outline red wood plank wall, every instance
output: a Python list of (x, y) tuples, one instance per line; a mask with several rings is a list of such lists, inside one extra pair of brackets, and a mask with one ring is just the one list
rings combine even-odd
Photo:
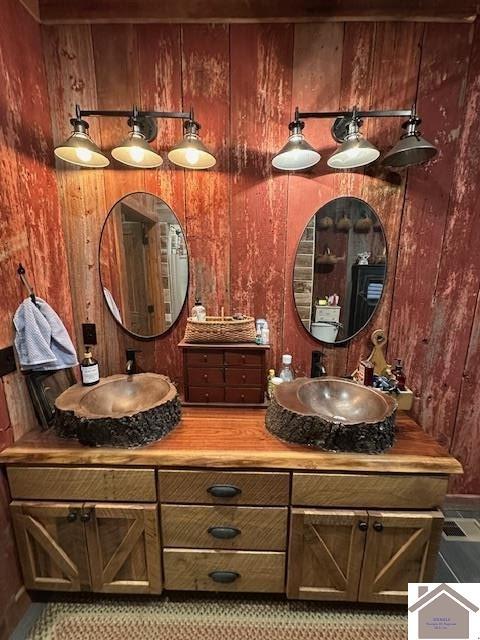
[[(409, 381), (416, 395), (415, 415), (466, 464), (466, 475), (454, 484), (454, 491), (480, 493), (480, 406), (478, 377), (474, 368), (480, 354), (480, 306), (477, 302), (480, 282), (479, 205), (475, 192), (479, 149), (477, 118), (480, 98), (480, 36), (475, 25), (399, 23), (322, 23), (317, 24), (151, 25), (70, 25), (45, 27), (43, 36), (55, 142), (68, 134), (68, 119), (77, 101), (85, 107), (120, 108), (136, 102), (145, 108), (195, 108), (206, 144), (213, 149), (219, 161), (215, 169), (204, 173), (184, 172), (166, 162), (160, 169), (145, 172), (115, 167), (101, 172), (57, 167), (67, 239), (78, 340), (81, 321), (97, 322), (100, 340), (97, 352), (105, 374), (122, 370), (126, 345), (143, 348), (144, 364), (181, 381), (181, 365), (176, 344), (182, 336), (186, 312), (174, 331), (152, 343), (136, 343), (122, 334), (105, 311), (98, 284), (96, 251), (102, 220), (117, 198), (135, 189), (145, 189), (166, 199), (185, 226), (191, 258), (190, 301), (200, 291), (209, 311), (240, 310), (270, 319), (274, 366), (284, 350), (292, 353), (298, 373), (309, 372), (311, 351), (319, 346), (303, 331), (292, 305), (292, 271), (297, 241), (307, 220), (324, 203), (340, 194), (364, 198), (377, 212), (385, 225), (389, 246), (389, 271), (386, 295), (373, 327), (384, 327), (390, 335), (389, 356), (405, 358)], [(334, 173), (322, 163), (309, 173), (286, 175), (271, 170), (271, 155), (284, 143), (293, 110), (349, 108), (358, 103), (362, 108), (406, 108), (415, 100), (424, 119), (423, 132), (440, 146), (439, 156), (427, 166), (399, 174), (372, 167), (362, 172)], [(328, 372), (341, 375), (354, 369), (360, 355), (367, 354), (370, 329), (345, 347), (326, 349)], [(392, 145), (399, 135), (399, 122), (382, 120), (367, 122), (364, 132), (383, 150)], [(92, 134), (107, 148), (126, 133), (126, 123), (91, 119)], [(309, 140), (327, 156), (334, 148), (327, 121), (309, 121), (306, 130)], [(157, 144), (163, 151), (182, 133), (178, 122), (161, 122)]]
[[(13, 343), (12, 315), (26, 294), (15, 271), (20, 261), (28, 269), (28, 276), (39, 296), (46, 299), (62, 316), (68, 328), (73, 331), (73, 319), (65, 245), (62, 230), (61, 215), (52, 155), (52, 136), (49, 101), (42, 49), (40, 27), (17, 0), (3, 0), (0, 4), (0, 67), (3, 71), (0, 86), (0, 228), (0, 349)], [(9, 499), (6, 478), (0, 471), (0, 639), (8, 638), (29, 603), (17, 563), (8, 509)], [(14, 373), (0, 378), (0, 451), (36, 423), (22, 374)]]

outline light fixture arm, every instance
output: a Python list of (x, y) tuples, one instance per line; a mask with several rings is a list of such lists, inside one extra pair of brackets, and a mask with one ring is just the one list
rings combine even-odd
[[(140, 118), (144, 117), (157, 118), (163, 118), (182, 119), (186, 120), (193, 119), (193, 108), (190, 112), (162, 111), (143, 111), (134, 106), (135, 115)], [(132, 117), (132, 110), (106, 110), (82, 109), (76, 104), (76, 117), (80, 119), (84, 117), (98, 116), (101, 117)]]
[(355, 115), (357, 118), (362, 119), (370, 117), (410, 117), (412, 114), (412, 109), (394, 110), (383, 110), (357, 111), (355, 107), (353, 110), (345, 111), (306, 112), (299, 111), (297, 106), (295, 113), (295, 119), (320, 118), (330, 119), (342, 117), (347, 118), (351, 118)]

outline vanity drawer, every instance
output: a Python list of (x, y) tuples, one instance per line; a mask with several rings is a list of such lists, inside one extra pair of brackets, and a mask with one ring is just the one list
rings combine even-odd
[(115, 468), (66, 467), (47, 467), (9, 466), (7, 472), (12, 499), (55, 500), (103, 501), (131, 501), (152, 502), (156, 501), (155, 469)]
[(160, 470), (159, 475), (159, 493), (161, 502), (200, 504), (266, 505), (270, 506), (289, 505), (289, 473), (261, 472), (209, 471), (194, 471)]
[(286, 547), (287, 523), (288, 511), (286, 507), (257, 507), (169, 505), (163, 504), (161, 508), (162, 536), (164, 547), (210, 548), (256, 550), (283, 551)]
[(189, 384), (194, 386), (213, 385), (222, 385), (224, 382), (224, 369), (222, 368), (206, 367), (188, 368), (188, 376)]
[(447, 476), (406, 475), (398, 474), (328, 474), (293, 473), (292, 504), (302, 506), (381, 508), (429, 509), (440, 506), (443, 502), (447, 487)]
[(228, 366), (245, 366), (243, 365), (261, 367), (263, 361), (264, 353), (263, 351), (255, 352), (240, 352), (231, 350), (231, 351), (226, 350), (225, 353), (225, 364)]
[(225, 394), (224, 387), (214, 387), (205, 386), (201, 387), (188, 387), (188, 400), (191, 402), (196, 402), (207, 403), (224, 402)]
[(206, 352), (190, 350), (186, 354), (186, 360), (188, 365), (195, 366), (223, 366), (224, 362), (224, 358), (223, 351), (210, 351)]
[(285, 570), (285, 553), (275, 552), (198, 550), (176, 549), (165, 549), (163, 555), (164, 562), (165, 588), (175, 590), (215, 591), (238, 592), (264, 592), (277, 593), (284, 592)]
[(237, 404), (241, 403), (252, 404), (260, 404), (265, 401), (263, 388), (251, 388), (245, 387), (235, 388), (225, 388), (225, 401), (228, 403), (233, 403)]
[(254, 386), (261, 385), (263, 380), (264, 374), (262, 369), (250, 369), (226, 368), (225, 373), (226, 385), (245, 385)]

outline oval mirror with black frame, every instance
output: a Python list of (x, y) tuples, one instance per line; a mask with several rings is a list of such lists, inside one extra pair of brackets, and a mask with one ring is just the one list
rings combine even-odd
[(320, 342), (331, 344), (345, 343), (368, 325), (379, 305), (383, 294), (387, 264), (387, 247), (385, 233), (380, 219), (369, 205), (360, 199), (352, 197), (339, 197), (325, 204), (310, 219), (298, 243), (293, 273), (293, 292), (295, 304), (300, 320), (307, 331)]
[(160, 197), (144, 192), (136, 192), (123, 197), (111, 209), (105, 221), (101, 235), (99, 251), (100, 279), (106, 305), (116, 321), (131, 335), (145, 339), (158, 337), (170, 329), (178, 318), (186, 299), (188, 286), (188, 254), (184, 232), (173, 210)]

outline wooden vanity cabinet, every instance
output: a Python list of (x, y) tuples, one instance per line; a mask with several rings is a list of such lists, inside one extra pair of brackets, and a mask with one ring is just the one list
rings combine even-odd
[(12, 518), (26, 587), (30, 589), (73, 591), (91, 591), (109, 593), (162, 593), (161, 575), (160, 541), (158, 529), (157, 505), (29, 502), (14, 501), (11, 505)]
[(443, 521), (443, 515), (438, 511), (392, 511), (305, 509), (292, 509), (287, 581), (287, 594), (289, 598), (392, 603), (407, 603), (408, 583), (432, 580), (434, 574)]

